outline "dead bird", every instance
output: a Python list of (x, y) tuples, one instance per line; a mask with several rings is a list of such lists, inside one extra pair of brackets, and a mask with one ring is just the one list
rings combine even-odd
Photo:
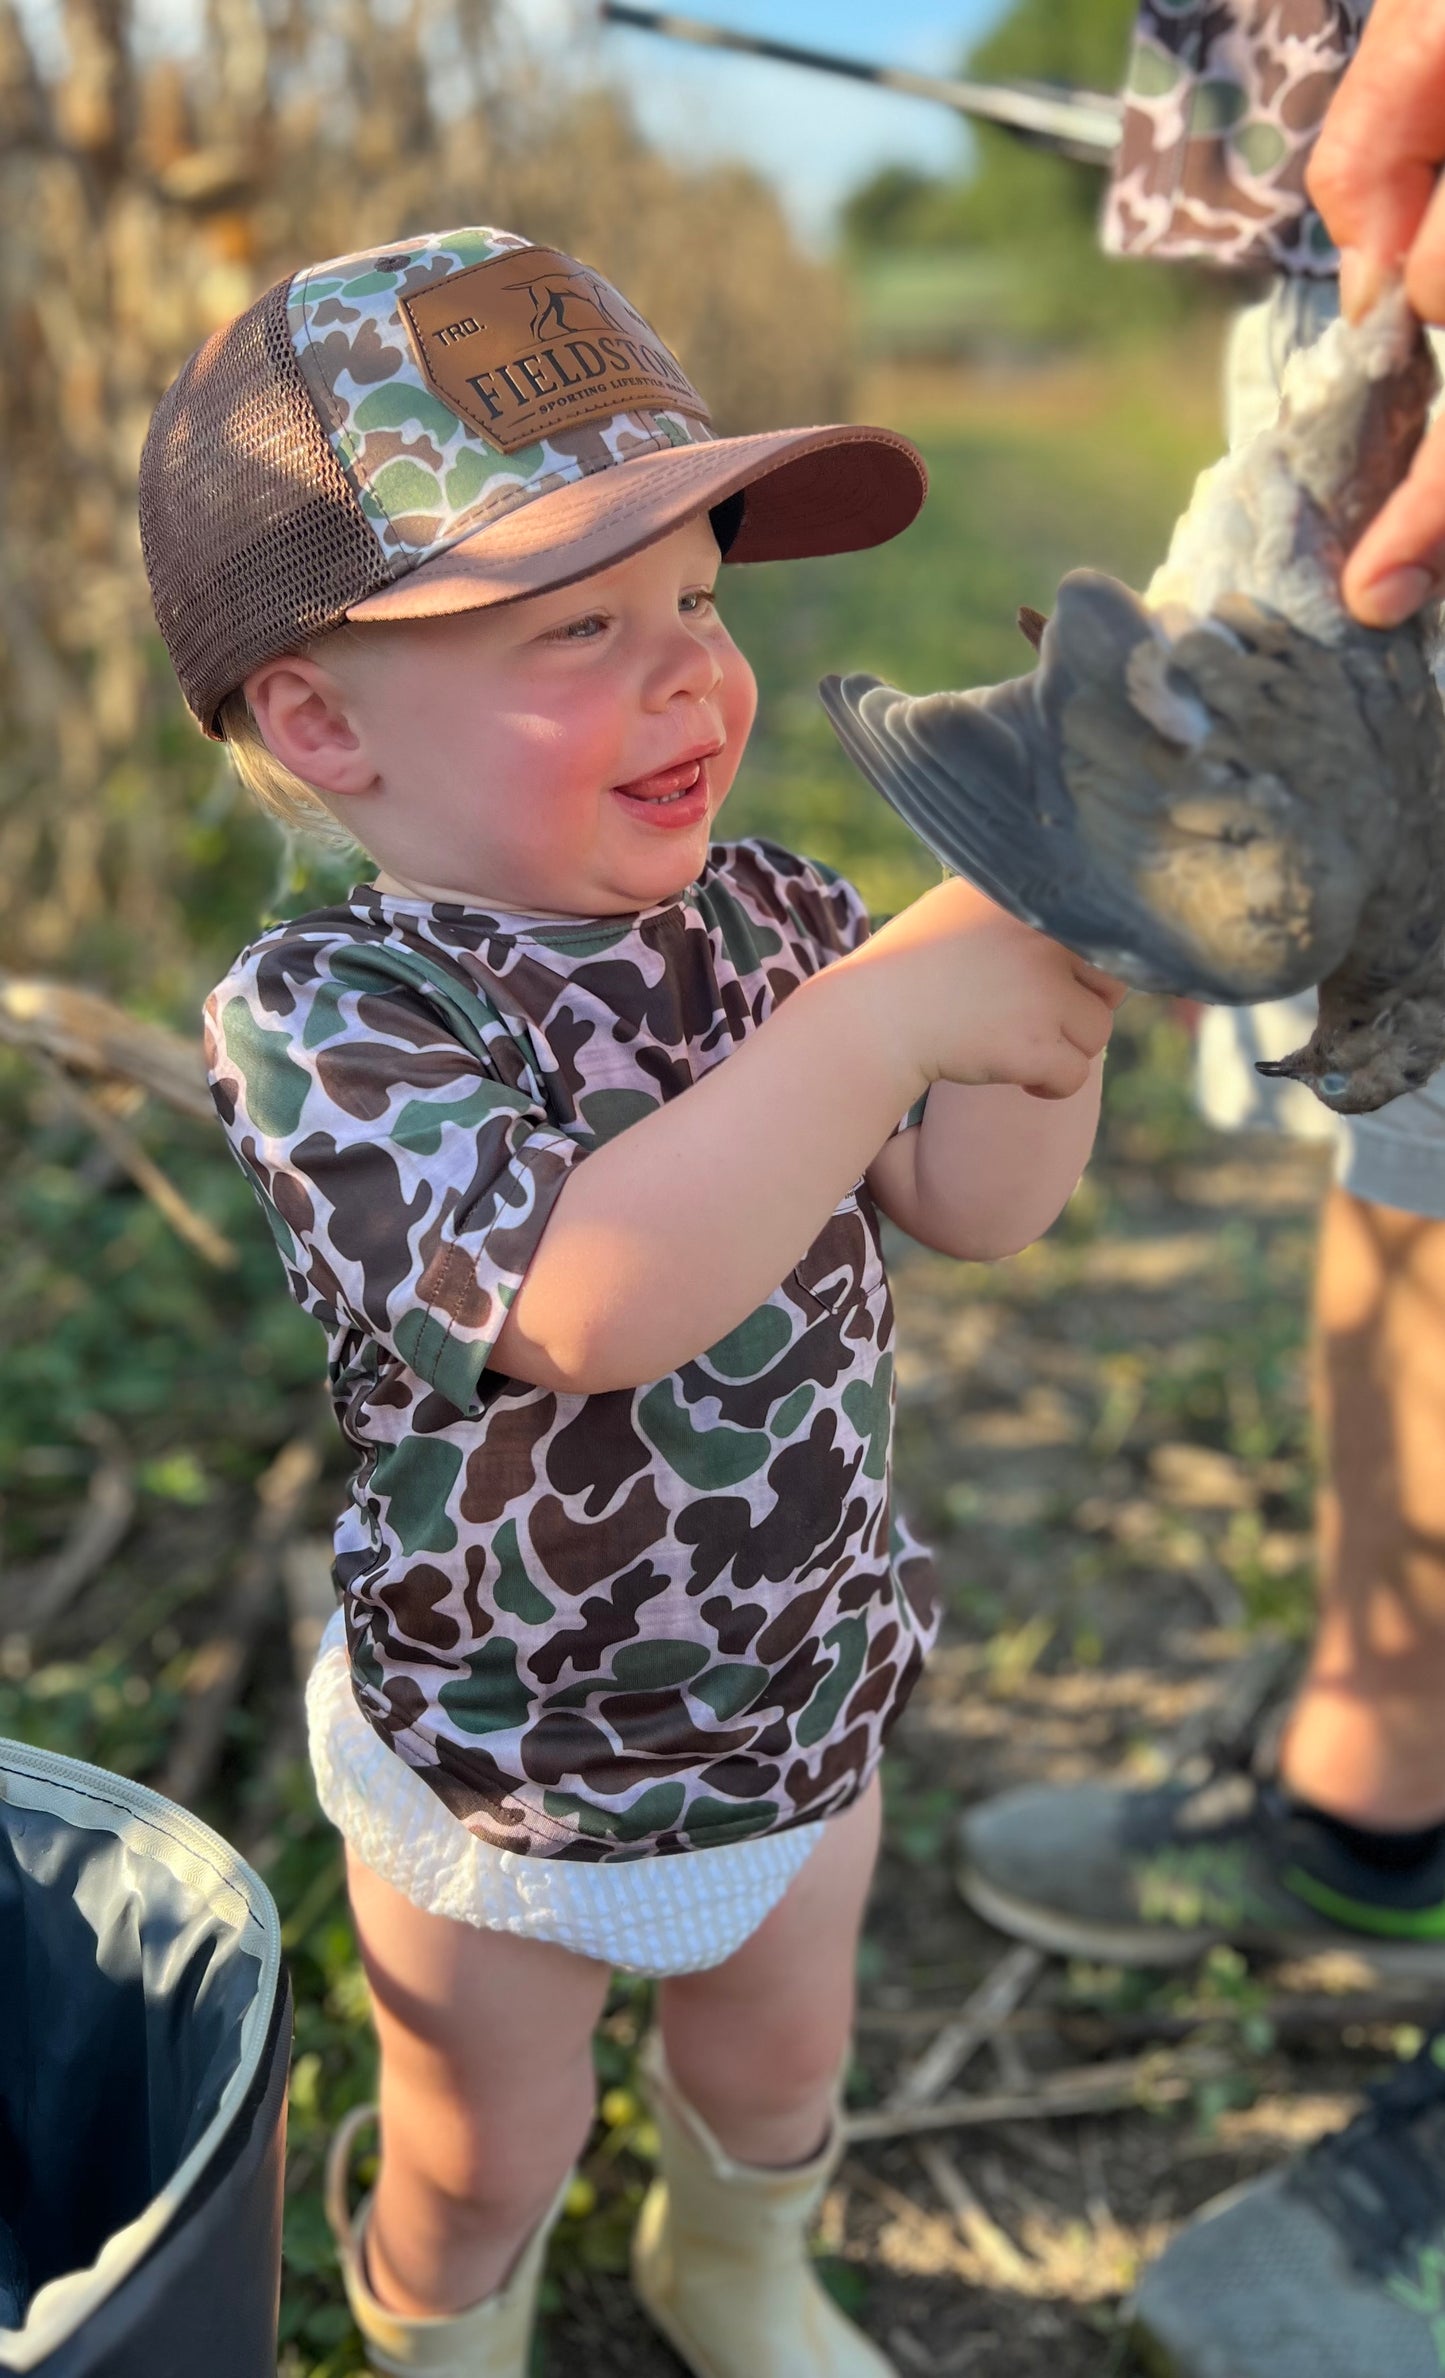
[(824, 680), (822, 698), (848, 754), (939, 858), (1016, 916), (1139, 988), (1246, 1005), (1320, 985), (1319, 1025), (1304, 1049), (1260, 1071), (1299, 1078), (1337, 1112), (1367, 1112), (1424, 1083), (1445, 1060), (1445, 717), (1418, 619), (1386, 633), (1360, 627), (1340, 602), (1340, 575), (1347, 552), (1407, 470), (1424, 428), (1437, 377), (1417, 321), (1395, 290), (1358, 326), (1339, 321), (1287, 365), (1278, 421), (1203, 475), (1143, 601), (1116, 580), (1082, 569), (1063, 579), (1052, 619), (1019, 615), (1040, 656), (1032, 673), (991, 688), (911, 697), (863, 674)]

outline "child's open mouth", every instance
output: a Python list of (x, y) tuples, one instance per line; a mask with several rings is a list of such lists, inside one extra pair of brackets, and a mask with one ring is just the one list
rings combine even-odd
[(710, 804), (708, 765), (712, 752), (690, 758), (649, 776), (610, 788), (625, 811), (653, 826), (671, 828), (690, 826), (708, 815)]

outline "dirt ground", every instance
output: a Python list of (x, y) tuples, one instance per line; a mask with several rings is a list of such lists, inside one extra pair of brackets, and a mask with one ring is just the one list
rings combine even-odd
[[(1211, 1140), (1186, 1114), (1161, 1118), (1153, 1091), (1142, 1121), (1115, 1110), (1101, 1163), (1061, 1231), (1019, 1261), (991, 1269), (961, 1267), (897, 1241), (892, 1256), (900, 1332), (898, 1482), (905, 1507), (936, 1544), (948, 1613), (942, 1643), (896, 1739), (888, 1776), (888, 1837), (861, 1963), (854, 2110), (878, 2104), (1009, 1948), (962, 1904), (951, 1873), (958, 1810), (1021, 1781), (1160, 1775), (1221, 1714), (1283, 1684), (1308, 1623), (1310, 1545), (1304, 1328), (1315, 1214), (1328, 1167), (1322, 1151), (1271, 1140)], [(1130, 2366), (1120, 2307), (1139, 2268), (1197, 2206), (1347, 2118), (1361, 2085), (1414, 2043), (1414, 2003), (1359, 2005), (1381, 1978), (1350, 1959), (1253, 1972), (1227, 1951), (1196, 1971), (1158, 1979), (1044, 1961), (1022, 2005), (948, 2088), (1025, 2097), (1058, 2069), (1143, 2056), (1136, 2102), (1083, 2119), (1019, 2120), (853, 2147), (824, 2209), (822, 2243), (839, 2296), (905, 2374), (1009, 2371), (1011, 2378), (1105, 2378)], [(546, 2371), (659, 2378), (680, 2368), (637, 2313), (621, 2276), (570, 2269), (547, 2331)]]

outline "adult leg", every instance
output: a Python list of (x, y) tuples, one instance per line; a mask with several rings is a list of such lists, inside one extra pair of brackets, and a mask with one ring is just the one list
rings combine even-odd
[[(1445, 1813), (1445, 1223), (1335, 1190), (1324, 1206), (1316, 1285), (1316, 1384), (1322, 1443), (1319, 1531), (1320, 1618), (1309, 1669), (1281, 1746), (1281, 1775), (1292, 1792), (1401, 1850)], [(1133, 2308), (1134, 2333), (1152, 2368), (1171, 2378), (1203, 2378), (1225, 2366), (1242, 2378), (1312, 2378), (1329, 2369), (1434, 2378), (1440, 2366), (1434, 2275), (1445, 2240), (1445, 2042), (1438, 2035), (1347, 2130), (1190, 2221), (1141, 2280)]]
[(380, 2304), (404, 2315), (430, 2317), (455, 2313), (491, 2295), (503, 2284), (586, 2140), (595, 2098), (590, 2038), (605, 2001), (610, 1969), (560, 1948), (425, 1914), (348, 1854), (348, 1883), (381, 2049), (380, 2113), (383, 2158), (366, 2228), (367, 2281)]
[[(1144, 1793), (1103, 1786), (1006, 1796), (965, 1824), (965, 1890), (985, 1912), (1034, 1940), (1152, 1963), (1183, 1961), (1218, 1936), (1282, 1944), (1296, 1933), (1445, 1961), (1445, 1440), (1445, 1100), (1434, 1084), (1382, 1113), (1345, 1122), (1340, 1147), (1345, 1184), (1326, 1199), (1316, 1275), (1316, 1389), (1322, 1441), (1317, 1642), (1280, 1746), (1282, 1792), (1242, 1775)], [(1135, 2341), (1158, 2378), (1440, 2377), (1439, 2271), (1445, 2264), (1445, 2036), (1437, 2035), (1343, 2133), (1197, 2214), (1144, 2275), (1134, 2303)], [(1207, 1016), (1201, 1035), (1203, 1108), (1217, 1125), (1319, 1129), (1319, 1109), (1263, 1101), (1252, 1058), (1285, 1053), (1257, 1043), (1272, 1028), (1296, 1046), (1313, 1020), (1268, 1010)], [(1329, 292), (1288, 288), (1238, 326), (1229, 377), (1231, 443), (1269, 417), (1284, 356), (1329, 308)]]
[[(1437, 1720), (1445, 1678), (1445, 1097), (1438, 1082), (1376, 1115), (1343, 1124), (1340, 1148), (1348, 1187), (1331, 1189), (1322, 1215), (1315, 1290), (1315, 1357), (1322, 1479), (1318, 1513), (1318, 1630), (1310, 1665), (1281, 1745), (1281, 1773), (1292, 1792), (1360, 1827), (1399, 1831), (1445, 1819), (1445, 1730)], [(1270, 418), (1287, 355), (1334, 310), (1333, 290), (1284, 287), (1273, 302), (1241, 316), (1233, 337), (1225, 390), (1230, 442), (1246, 437)], [(1299, 1100), (1287, 1112), (1254, 1077), (1254, 1111), (1210, 1116), (1217, 1121), (1300, 1121)], [(1200, 1083), (1206, 1113), (1232, 1086), (1216, 1080), (1213, 1099), (1206, 1064)]]
[(1445, 1817), (1445, 1222), (1372, 1204), (1336, 1187), (1325, 1201), (1316, 1280), (1316, 1376), (1323, 1458), (1319, 1511), (1319, 1624), (1311, 1661), (1281, 1745), (1281, 1774), (1291, 1791), (1359, 1827), (1393, 1831), (1425, 1827)]

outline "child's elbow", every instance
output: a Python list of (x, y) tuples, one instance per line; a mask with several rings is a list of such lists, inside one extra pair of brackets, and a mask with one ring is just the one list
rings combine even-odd
[(514, 1314), (509, 1314), (490, 1355), (488, 1369), (558, 1394), (590, 1396), (632, 1389), (650, 1382), (673, 1364), (651, 1361), (653, 1351), (620, 1340), (617, 1331), (574, 1325), (531, 1334), (516, 1325)]
[(1058, 1217), (1062, 1206), (1031, 1215), (1017, 1211), (974, 1215), (958, 1219), (953, 1228), (931, 1235), (925, 1243), (958, 1260), (983, 1263), (999, 1262), (1021, 1254), (1046, 1234)]
[(991, 1236), (975, 1235), (965, 1243), (942, 1250), (964, 1261), (989, 1264), (1004, 1261), (1021, 1254), (1041, 1236), (1042, 1232), (1001, 1231)]
[(576, 1332), (533, 1331), (520, 1324), (514, 1310), (507, 1316), (488, 1356), (487, 1370), (528, 1385), (563, 1394), (587, 1395), (602, 1392), (616, 1382), (601, 1379), (596, 1351)]

